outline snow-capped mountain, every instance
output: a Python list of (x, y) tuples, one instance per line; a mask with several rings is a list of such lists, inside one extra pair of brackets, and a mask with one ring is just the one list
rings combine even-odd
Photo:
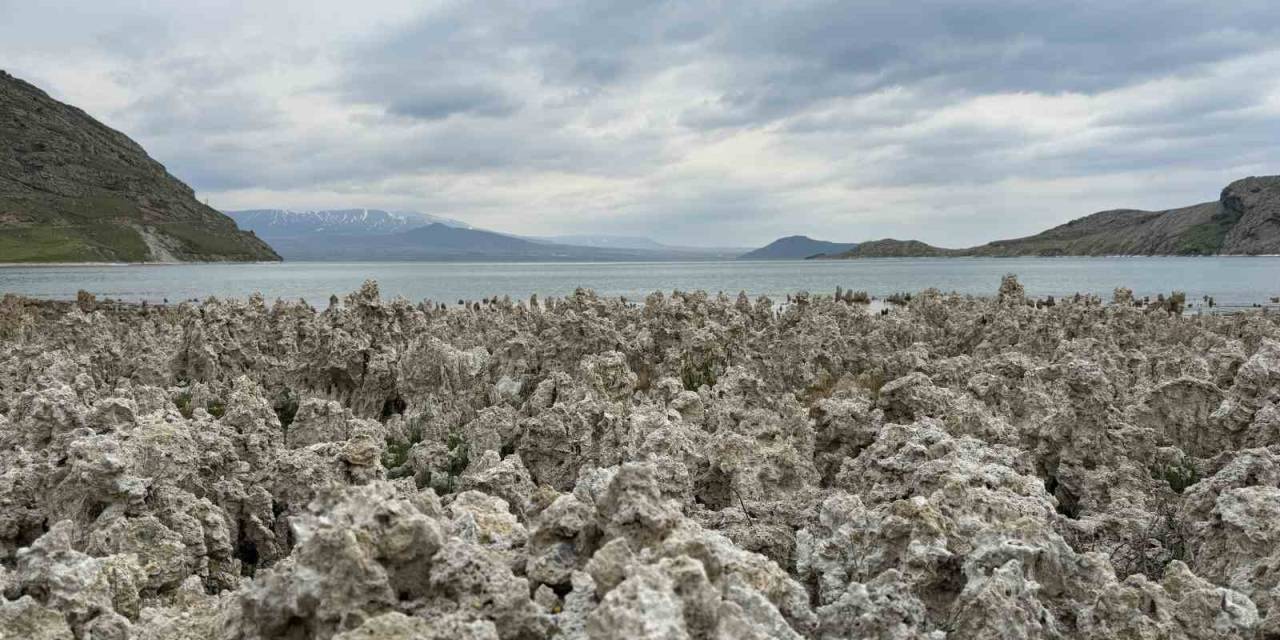
[(242, 229), (251, 230), (258, 236), (265, 239), (293, 237), (318, 234), (358, 235), (395, 233), (436, 223), (463, 229), (472, 228), (468, 223), (424, 213), (361, 208), (307, 211), (280, 209), (265, 209), (232, 211), (226, 212)]
[(269, 243), (287, 260), (346, 261), (379, 260), (471, 260), (526, 261), (570, 260), (589, 261), (697, 260), (733, 257), (719, 250), (667, 247), (647, 239), (606, 235), (580, 235), (549, 238), (529, 238), (476, 228), (457, 220), (414, 212), (359, 209), (300, 211), (277, 209), (257, 209), (226, 212), (242, 229), (250, 231)]

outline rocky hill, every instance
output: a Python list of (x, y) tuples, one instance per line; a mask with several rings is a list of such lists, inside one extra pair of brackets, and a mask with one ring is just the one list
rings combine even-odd
[(240, 261), (279, 260), (279, 256), (261, 239), (239, 229), (231, 219), (197, 201), (191, 188), (174, 177), (127, 136), (106, 126), (79, 109), (56, 101), (34, 86), (0, 70), (0, 262), (163, 261)]
[(985, 256), (990, 257), (1040, 256), (1167, 255), (1257, 255), (1280, 254), (1280, 176), (1247, 177), (1232, 183), (1223, 190), (1218, 201), (1161, 211), (1122, 209), (1097, 212), (1029, 237), (994, 241), (984, 245), (962, 249), (945, 249), (914, 240), (905, 241), (889, 239), (862, 243), (843, 251), (825, 251), (818, 255), (804, 256), (822, 259), (843, 259), (879, 257)]
[(834, 254), (852, 250), (858, 245), (851, 243), (839, 243), (817, 240), (801, 235), (781, 238), (765, 246), (738, 256), (743, 260), (769, 260), (804, 259), (825, 254)]
[(1219, 200), (1166, 211), (1115, 210), (1096, 213), (1067, 223), (1030, 237), (994, 242), (967, 250), (968, 255), (991, 256), (1027, 255), (1251, 255), (1280, 253), (1280, 176), (1248, 177), (1232, 183), (1222, 190)]
[(833, 257), (844, 258), (918, 257), (945, 257), (957, 255), (958, 251), (936, 247), (926, 243), (914, 240), (883, 239), (860, 243), (854, 249), (834, 254), (826, 254), (815, 257), (824, 259)]

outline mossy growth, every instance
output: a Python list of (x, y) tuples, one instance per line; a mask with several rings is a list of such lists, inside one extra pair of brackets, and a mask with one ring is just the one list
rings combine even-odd
[(226, 406), (221, 400), (211, 400), (206, 403), (206, 411), (215, 418), (220, 418), (224, 416), (226, 412)]
[(697, 358), (686, 355), (681, 359), (680, 378), (684, 388), (691, 391), (696, 391), (704, 385), (710, 387), (714, 386), (717, 379), (714, 362), (709, 358)]
[(443, 480), (429, 471), (425, 471), (414, 478), (418, 488), (432, 487), (438, 495), (445, 495), (453, 493), (455, 489), (455, 482), (462, 474), (470, 464), (469, 451), (469, 446), (459, 433), (453, 433), (448, 436), (446, 443), (447, 451)]
[(381, 459), (383, 467), (389, 470), (388, 476), (392, 478), (401, 477), (408, 474), (409, 470), (404, 468), (410, 452), (413, 446), (421, 442), (423, 437), (421, 425), (415, 422), (410, 425), (407, 437), (404, 441), (387, 440)]
[(1159, 465), (1152, 470), (1152, 478), (1159, 480), (1164, 480), (1174, 492), (1180, 494), (1193, 485), (1199, 482), (1201, 478), (1192, 458), (1185, 455), (1174, 461)]
[(393, 479), (407, 475), (408, 471), (405, 467), (410, 451), (413, 447), (413, 443), (403, 442), (394, 442), (388, 441), (382, 453), (381, 460), (383, 467), (388, 470), (388, 477)]
[(462, 438), (460, 434), (454, 433), (449, 436), (447, 443), (449, 451), (447, 466), (447, 471), (450, 478), (450, 487), (452, 490), (452, 479), (461, 475), (465, 470), (469, 464), (469, 446)]
[(174, 401), (175, 405), (178, 409), (180, 413), (184, 418), (189, 419), (193, 418), (194, 408), (192, 405), (192, 400), (190, 391), (184, 390), (178, 394)]

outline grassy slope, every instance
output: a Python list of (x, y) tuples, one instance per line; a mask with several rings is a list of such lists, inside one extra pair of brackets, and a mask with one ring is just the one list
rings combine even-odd
[(141, 261), (153, 258), (140, 231), (156, 238), (179, 260), (271, 260), (280, 258), (255, 236), (239, 231), (232, 220), (196, 201), (190, 188), (178, 181), (127, 136), (100, 123), (81, 110), (56, 101), (37, 88), (0, 70), (0, 262), (53, 261)]
[(148, 222), (142, 210), (133, 202), (112, 194), (103, 194), (82, 198), (68, 198), (46, 194), (35, 196), (0, 198), (0, 217), (16, 218), (16, 222), (0, 225), (0, 262), (68, 262), (101, 261), (138, 262), (151, 258), (148, 247), (134, 226), (144, 225), (169, 238), (172, 245), (195, 257), (205, 256), (253, 260), (262, 258), (253, 254), (242, 238), (223, 229), (206, 229), (198, 223), (186, 221)]

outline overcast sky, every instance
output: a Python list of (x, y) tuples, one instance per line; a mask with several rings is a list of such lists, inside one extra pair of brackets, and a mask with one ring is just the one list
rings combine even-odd
[(301, 0), (297, 2), (0, 0), (0, 66), (127, 133), (217, 208), (413, 208), (512, 233), (636, 233), (672, 243), (749, 246), (795, 233), (844, 242), (896, 236), (956, 247), (1034, 232), (1096, 210), (1123, 207), (1158, 209), (1215, 199), (1227, 181), (1250, 174), (1280, 174), (1280, 4), (1274, 0), (1161, 2), (1020, 0), (788, 2), (446, 2)]

